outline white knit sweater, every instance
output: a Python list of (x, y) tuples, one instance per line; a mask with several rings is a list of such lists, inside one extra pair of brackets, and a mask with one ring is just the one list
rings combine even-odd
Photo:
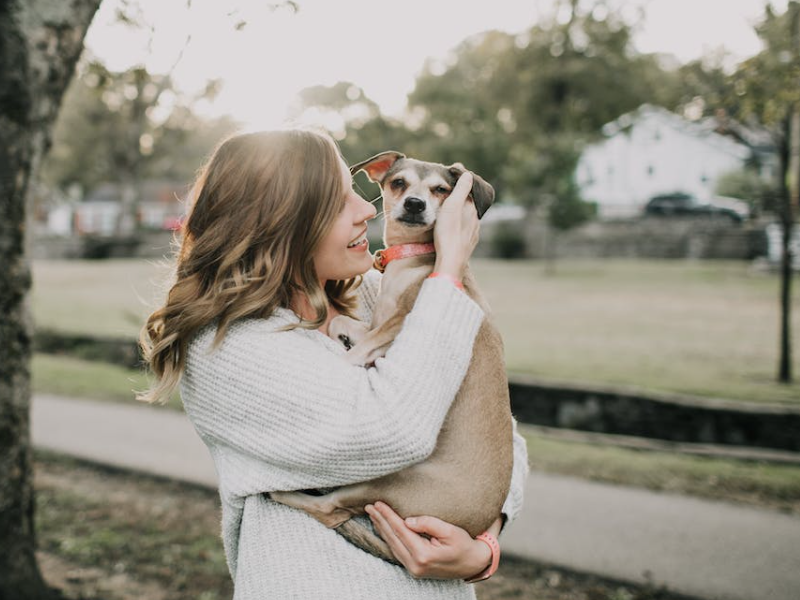
[[(415, 306), (386, 356), (369, 369), (349, 365), (344, 359), (345, 349), (317, 330), (276, 331), (299, 318), (289, 309), (279, 309), (268, 319), (245, 319), (231, 325), (219, 349), (209, 352), (216, 328), (208, 326), (190, 344), (180, 392), (188, 415), (210, 451), (218, 473), (222, 506), (222, 537), (237, 600), (335, 599), (339, 600), (474, 599), (474, 586), (459, 580), (413, 579), (407, 571), (362, 551), (303, 512), (272, 502), (262, 494), (267, 491), (334, 487), (375, 478), (421, 461), (433, 451), (440, 426), (468, 367), (472, 345), (483, 318), (483, 310), (446, 280), (435, 279), (424, 282)], [(528, 471), (525, 443), (515, 430), (515, 461), (510, 493), (502, 511), (512, 520), (521, 507), (524, 481)], [(369, 322), (380, 278), (371, 271), (358, 290), (360, 317)]]

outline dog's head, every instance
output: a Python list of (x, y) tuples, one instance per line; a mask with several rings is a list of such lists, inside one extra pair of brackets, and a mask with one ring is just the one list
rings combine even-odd
[[(459, 162), (449, 166), (407, 158), (398, 152), (386, 151), (350, 167), (352, 175), (363, 169), (371, 181), (378, 183), (382, 191), (387, 243), (393, 238), (406, 241), (430, 238), (438, 211), (444, 199), (448, 197), (458, 179), (466, 170)], [(471, 193), (479, 219), (493, 202), (495, 194), (493, 187), (474, 173)]]

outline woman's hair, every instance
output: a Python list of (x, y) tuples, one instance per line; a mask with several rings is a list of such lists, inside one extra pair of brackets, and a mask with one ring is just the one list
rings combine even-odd
[(188, 343), (200, 329), (216, 321), (215, 347), (221, 342), (230, 323), (243, 317), (269, 317), (277, 307), (289, 307), (295, 292), (304, 292), (317, 316), (311, 321), (300, 320), (299, 327), (317, 328), (327, 320), (327, 300), (342, 314), (351, 314), (356, 301), (350, 292), (359, 279), (330, 282), (322, 290), (313, 265), (313, 254), (343, 208), (347, 192), (343, 186), (339, 149), (329, 136), (308, 130), (288, 130), (237, 135), (224, 141), (201, 170), (191, 193), (191, 208), (182, 230), (182, 240), (177, 254), (176, 277), (164, 305), (149, 316), (139, 338), (144, 358), (157, 379), (152, 388), (137, 395), (138, 399), (151, 402), (168, 400), (179, 380), (185, 364)]

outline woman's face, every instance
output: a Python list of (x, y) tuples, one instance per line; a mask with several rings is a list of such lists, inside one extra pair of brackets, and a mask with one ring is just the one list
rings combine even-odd
[(369, 252), (368, 243), (366, 236), (367, 228), (366, 221), (376, 216), (376, 208), (360, 196), (353, 190), (352, 179), (347, 165), (340, 158), (341, 175), (347, 191), (344, 208), (333, 223), (330, 230), (322, 240), (313, 257), (316, 272), (322, 283), (329, 280), (346, 280), (367, 272), (372, 264), (372, 257)]

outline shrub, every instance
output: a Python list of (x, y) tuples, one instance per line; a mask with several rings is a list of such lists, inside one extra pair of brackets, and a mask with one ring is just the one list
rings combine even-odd
[(505, 223), (498, 223), (492, 236), (491, 241), (491, 254), (493, 257), (506, 259), (515, 259), (524, 258), (526, 253), (526, 243), (524, 235), (519, 224)]

